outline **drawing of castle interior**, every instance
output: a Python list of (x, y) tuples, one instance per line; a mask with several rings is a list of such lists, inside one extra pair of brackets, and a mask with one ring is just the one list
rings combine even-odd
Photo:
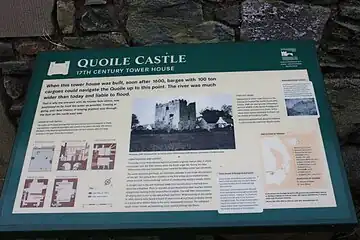
[(114, 169), (115, 156), (116, 152), (116, 144), (114, 143), (96, 143), (98, 144), (94, 144), (92, 160), (91, 169), (96, 170), (109, 170)]
[(74, 207), (77, 187), (77, 179), (56, 179), (54, 185), (53, 193), (52, 196), (51, 207)]
[(58, 170), (66, 171), (77, 170), (86, 170), (87, 160), (88, 162), (89, 150), (89, 145), (85, 142), (73, 143), (69, 143), (65, 142), (61, 147), (58, 166)]
[(34, 147), (32, 153), (28, 170), (30, 172), (34, 172), (51, 171), (52, 166), (52, 162), (55, 148), (55, 146), (45, 146), (43, 147)]
[(46, 194), (47, 185), (48, 183), (48, 179), (26, 179), (25, 182), (20, 207), (23, 208), (40, 208), (44, 206), (44, 202)]

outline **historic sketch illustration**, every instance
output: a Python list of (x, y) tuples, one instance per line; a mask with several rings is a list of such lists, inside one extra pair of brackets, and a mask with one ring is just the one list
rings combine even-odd
[(89, 144), (86, 142), (65, 142), (61, 147), (59, 158), (58, 166), (58, 170), (66, 171), (75, 170), (86, 170), (89, 154)]
[(25, 182), (22, 195), (20, 207), (23, 208), (40, 208), (44, 207), (44, 204), (46, 193), (48, 183), (48, 179), (26, 179)]
[(292, 98), (290, 99), (285, 99), (286, 108), (288, 117), (289, 116), (314, 116), (318, 115), (318, 111), (316, 105), (315, 99), (313, 98)]
[(79, 181), (75, 178), (69, 178), (67, 179), (55, 179), (51, 202), (51, 207), (74, 207), (75, 203), (76, 194), (77, 186), (77, 181)]
[(115, 160), (116, 148), (116, 143), (95, 143), (93, 147), (93, 151), (91, 169), (94, 170), (110, 170), (114, 169)]
[(52, 167), (53, 158), (55, 149), (55, 146), (35, 146), (32, 151), (32, 153), (29, 165), (28, 171), (31, 172), (36, 172), (51, 171)]

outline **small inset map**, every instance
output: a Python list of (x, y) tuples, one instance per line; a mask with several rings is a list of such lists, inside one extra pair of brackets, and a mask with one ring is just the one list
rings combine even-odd
[(326, 170), (322, 153), (322, 149), (321, 142), (318, 137), (318, 133), (314, 131), (304, 131), (300, 132), (294, 133), (289, 132), (281, 134), (271, 135), (261, 137), (262, 156), (265, 170), (265, 181), (267, 191), (272, 191), (288, 189), (296, 189), (310, 186), (320, 188), (324, 187), (326, 183), (325, 177), (322, 177)]
[(297, 142), (296, 138), (283, 139), (278, 136), (271, 136), (267, 137), (262, 137), (262, 152), (265, 170), (265, 178), (266, 184), (272, 184), (281, 185), (284, 181), (289, 173), (290, 167), (293, 163), (292, 149)]
[(55, 179), (55, 180), (52, 197), (51, 202), (51, 207), (74, 207), (75, 203), (76, 194), (77, 186), (77, 181), (79, 181), (75, 178), (70, 178), (68, 179)]
[(336, 201), (331, 194), (331, 181), (326, 164), (326, 157), (322, 142), (320, 131), (310, 124), (303, 126), (299, 126), (298, 130), (293, 132), (289, 131), (280, 132), (264, 133), (261, 138), (262, 155), (265, 173), (265, 183), (264, 187), (265, 193), (265, 209), (288, 208), (301, 208), (318, 207), (322, 204), (325, 206), (336, 206)]
[(65, 142), (61, 147), (58, 165), (58, 170), (66, 171), (85, 170), (87, 165), (89, 153), (89, 144), (86, 142)]
[(43, 146), (41, 147), (34, 147), (32, 153), (28, 170), (30, 172), (38, 172), (51, 171), (52, 167), (52, 163), (54, 154), (55, 146)]
[(25, 181), (21, 202), (20, 207), (23, 208), (41, 208), (44, 206), (44, 202), (46, 194), (46, 191), (48, 183), (48, 179), (26, 179)]
[(96, 143), (98, 144), (94, 144), (91, 168), (93, 170), (110, 170), (114, 169), (115, 158), (116, 150), (116, 143)]

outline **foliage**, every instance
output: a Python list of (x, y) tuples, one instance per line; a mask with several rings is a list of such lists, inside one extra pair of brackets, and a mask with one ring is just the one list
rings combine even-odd
[(132, 115), (131, 127), (134, 128), (137, 124), (138, 126), (139, 122), (138, 118), (136, 114), (132, 114)]
[(223, 111), (230, 116), (232, 116), (232, 105), (228, 105), (224, 104), (221, 108), (222, 112)]
[(230, 121), (231, 122), (233, 121), (232, 116), (232, 106), (230, 105), (223, 105), (221, 108), (221, 110), (219, 110), (212, 108), (207, 108), (199, 112), (204, 120), (208, 123), (216, 123), (220, 116), (221, 117), (226, 121)]

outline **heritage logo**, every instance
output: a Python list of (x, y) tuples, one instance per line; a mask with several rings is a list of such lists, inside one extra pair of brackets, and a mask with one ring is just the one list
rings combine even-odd
[(297, 55), (297, 49), (295, 48), (281, 48), (280, 51), (281, 58), (280, 65), (284, 67), (291, 68), (298, 67), (302, 65), (302, 61), (300, 60), (299, 59)]
[(279, 51), (281, 52), (281, 56), (283, 61), (297, 61), (298, 59), (298, 57), (296, 55), (296, 48), (283, 48)]
[(66, 61), (62, 63), (52, 62), (50, 62), (47, 75), (49, 76), (58, 75), (68, 75), (69, 71), (70, 63), (70, 61)]

